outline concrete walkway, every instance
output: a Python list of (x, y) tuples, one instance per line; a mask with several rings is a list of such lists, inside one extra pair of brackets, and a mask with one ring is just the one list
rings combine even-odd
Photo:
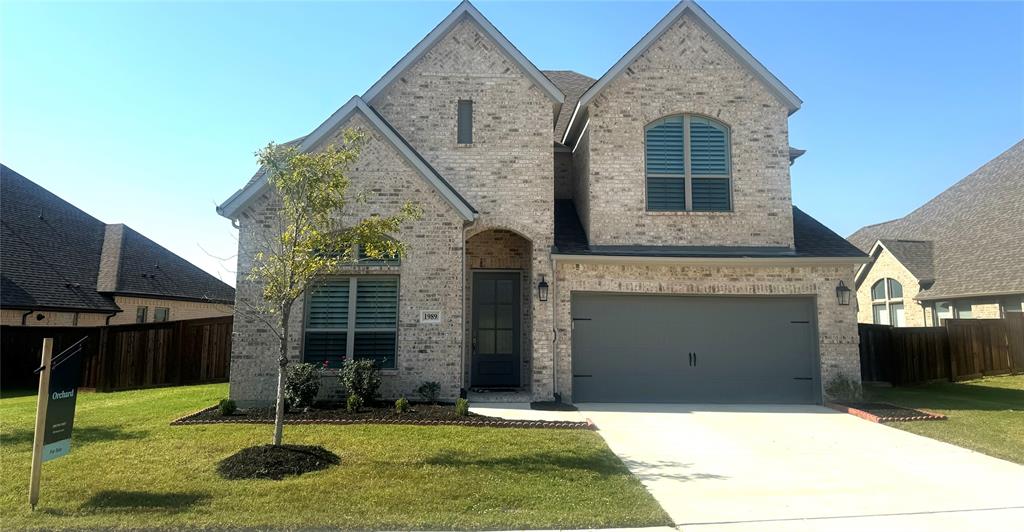
[(583, 404), (580, 414), (593, 420), (610, 447), (638, 477), (684, 531), (833, 531), (888, 530), (911, 531), (1024, 530), (1024, 467), (820, 407), (806, 406), (638, 405)]

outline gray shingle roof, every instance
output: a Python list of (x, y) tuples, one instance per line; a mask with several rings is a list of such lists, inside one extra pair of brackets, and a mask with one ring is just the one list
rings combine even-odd
[(933, 253), (934, 243), (930, 241), (902, 240), (897, 239), (882, 239), (881, 242), (893, 255), (902, 264), (922, 283), (931, 283), (934, 279), (934, 257)]
[(597, 80), (576, 72), (567, 70), (544, 70), (544, 75), (566, 96), (561, 108), (554, 127), (554, 140), (559, 143), (563, 137), (572, 114), (580, 97)]
[(572, 200), (555, 200), (555, 227), (554, 244), (556, 253), (574, 255), (670, 257), (792, 258), (867, 258), (864, 253), (819, 222), (794, 206), (794, 249), (775, 247), (692, 246), (590, 246)]
[(1024, 208), (1024, 141), (1021, 141), (903, 218), (863, 227), (848, 238), (861, 249), (869, 250), (877, 240), (894, 239), (932, 241), (934, 284), (919, 294), (918, 299), (928, 300), (979, 295), (1024, 293)]
[(178, 256), (122, 224), (106, 225), (4, 165), (0, 165), (0, 217), (2, 223), (0, 263), (0, 308), (59, 309), (100, 312), (119, 311), (111, 294), (132, 294), (169, 298), (234, 303), (234, 289)]

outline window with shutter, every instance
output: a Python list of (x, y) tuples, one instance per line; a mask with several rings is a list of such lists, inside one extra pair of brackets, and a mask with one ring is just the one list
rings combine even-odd
[(322, 280), (310, 292), (308, 300), (304, 349), (304, 360), (311, 362), (327, 361), (329, 367), (338, 367), (345, 359), (370, 359), (375, 361), (380, 368), (394, 368), (396, 363), (398, 300), (398, 276), (354, 276), (350, 277), (329, 277)]
[(688, 115), (676, 115), (661, 119), (649, 125), (645, 131), (645, 168), (647, 187), (647, 211), (731, 211), (731, 164), (730, 139), (728, 127), (711, 119)]

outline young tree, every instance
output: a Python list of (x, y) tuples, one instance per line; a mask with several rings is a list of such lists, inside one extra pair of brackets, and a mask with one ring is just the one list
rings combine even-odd
[(359, 246), (367, 256), (376, 259), (404, 256), (405, 244), (387, 235), (400, 229), (401, 223), (419, 218), (420, 210), (414, 203), (407, 203), (397, 212), (386, 216), (374, 215), (346, 225), (342, 221), (350, 218), (346, 210), (351, 204), (366, 201), (363, 196), (349, 197), (348, 169), (358, 157), (364, 138), (354, 130), (347, 130), (341, 145), (333, 144), (318, 152), (304, 153), (295, 148), (270, 144), (256, 155), (273, 190), (277, 227), (255, 255), (249, 278), (262, 288), (262, 302), (250, 308), (279, 338), (278, 379), (273, 445), (280, 445), (282, 440), (285, 397), (284, 393), (290, 331), (288, 325), (293, 304), (308, 289), (313, 288), (318, 277), (336, 270), (339, 265), (356, 261), (355, 246)]

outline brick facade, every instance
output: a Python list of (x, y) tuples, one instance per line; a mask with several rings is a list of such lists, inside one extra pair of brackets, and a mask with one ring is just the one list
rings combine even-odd
[(926, 313), (926, 306), (914, 300), (920, 289), (920, 281), (887, 250), (883, 249), (875, 261), (865, 275), (857, 289), (856, 296), (858, 309), (857, 320), (861, 323), (873, 323), (871, 288), (877, 281), (889, 278), (896, 280), (902, 285), (905, 320), (905, 326), (912, 327), (932, 326), (930, 310)]
[[(589, 104), (590, 124), (570, 153), (552, 143), (557, 106), (529, 75), (469, 16), (462, 18), (367, 102), (480, 213), (476, 220), (466, 224), (386, 141), (371, 130), (367, 146), (350, 174), (354, 188), (370, 191), (369, 201), (347, 214), (353, 221), (368, 214), (391, 212), (406, 200), (419, 202), (426, 215), (394, 236), (408, 245), (409, 254), (398, 267), (383, 267), (383, 271), (400, 275), (398, 368), (384, 372), (384, 396), (409, 395), (423, 380), (439, 381), (447, 400), (472, 384), (470, 346), (472, 271), (494, 269), (522, 271), (523, 386), (535, 400), (549, 400), (558, 392), (571, 399), (571, 335), (569, 303), (572, 292), (589, 290), (678, 294), (803, 295), (817, 297), (820, 360), (824, 384), (840, 375), (859, 381), (855, 306), (838, 307), (834, 290), (840, 278), (852, 287), (853, 266), (678, 266), (557, 263), (552, 260), (554, 198), (573, 198), (591, 244), (754, 246), (794, 246), (788, 158), (787, 108), (687, 13)], [(685, 112), (713, 116), (731, 126), (733, 213), (649, 213), (645, 212), (643, 131), (646, 124), (666, 115)], [(270, 402), (276, 387), (276, 338), (261, 321), (243, 310), (259, 300), (260, 288), (247, 278), (254, 254), (271, 234), (275, 215), (271, 201), (265, 198), (246, 209), (240, 220), (238, 282), (231, 396), (242, 403)], [(473, 144), (457, 143), (458, 100), (473, 100)], [(290, 356), (301, 361), (303, 302), (298, 302), (292, 314)], [(420, 310), (442, 310), (441, 325), (421, 325), (417, 318)], [(539, 301), (536, 288), (542, 276), (552, 285), (548, 302)], [(337, 393), (336, 379), (329, 379), (326, 397)], [(363, 119), (339, 126), (369, 127)], [(357, 268), (357, 274), (381, 273)]]
[[(624, 71), (604, 88), (589, 106), (589, 142), (576, 148), (576, 156), (587, 159), (577, 166), (577, 204), (591, 244), (630, 245), (793, 246), (793, 235), (788, 150), (788, 110), (778, 99), (708, 33), (692, 14), (684, 14)], [(644, 126), (660, 118), (679, 113), (692, 113), (715, 118), (731, 127), (733, 212), (646, 212), (644, 160)]]

